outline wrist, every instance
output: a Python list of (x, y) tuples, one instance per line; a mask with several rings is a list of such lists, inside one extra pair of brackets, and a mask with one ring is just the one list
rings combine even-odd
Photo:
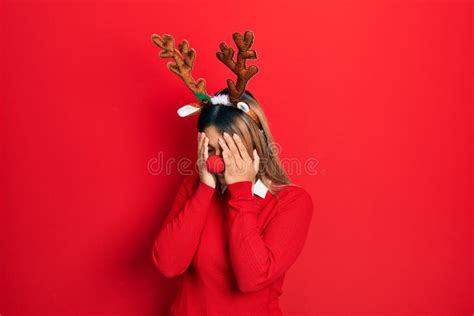
[(253, 197), (253, 191), (252, 193), (253, 185), (253, 181), (249, 180), (241, 180), (227, 184), (228, 191), (229, 189), (230, 198), (234, 198), (239, 197), (248, 198), (252, 199)]
[(217, 188), (216, 187), (215, 183), (211, 183), (207, 182), (206, 181), (201, 179), (200, 181), (200, 185), (203, 185), (209, 188), (213, 189)]

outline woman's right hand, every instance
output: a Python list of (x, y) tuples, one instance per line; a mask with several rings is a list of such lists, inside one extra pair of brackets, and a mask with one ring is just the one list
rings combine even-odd
[(200, 178), (200, 181), (214, 188), (216, 187), (216, 176), (208, 171), (206, 163), (208, 156), (208, 149), (209, 139), (204, 132), (198, 132), (198, 139), (197, 162), (197, 167)]

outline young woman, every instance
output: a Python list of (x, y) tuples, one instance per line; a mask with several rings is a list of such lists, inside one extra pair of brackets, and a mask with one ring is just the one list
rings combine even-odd
[[(242, 91), (238, 108), (230, 100), (236, 100), (232, 90), (224, 89), (213, 96), (210, 104), (201, 107), (198, 119), (197, 152), (197, 173), (184, 178), (175, 197), (173, 204), (154, 241), (152, 256), (156, 268), (168, 278), (180, 277), (180, 286), (170, 310), (171, 316), (202, 315), (263, 315), (282, 315), (278, 302), (286, 272), (292, 266), (303, 249), (313, 215), (313, 200), (306, 190), (291, 183), (280, 164), (266, 118), (256, 98), (247, 90)], [(224, 170), (218, 172), (207, 163), (214, 154), (223, 158)]]
[[(155, 240), (153, 250), (153, 260), (158, 270), (168, 277), (182, 276), (180, 287), (171, 309), (171, 315), (282, 315), (278, 303), (285, 274), (301, 252), (306, 239), (313, 212), (312, 198), (303, 188), (290, 184), (272, 147), (272, 138), (264, 114), (255, 98), (247, 91), (243, 97), (258, 115), (263, 127), (263, 131), (242, 111), (234, 107), (221, 105), (206, 106), (201, 112), (198, 121), (197, 152), (197, 173), (184, 179), (175, 198), (174, 203)], [(222, 155), (225, 163), (224, 172), (215, 174), (208, 171), (206, 164), (209, 155)], [(217, 95), (228, 93), (226, 88)]]

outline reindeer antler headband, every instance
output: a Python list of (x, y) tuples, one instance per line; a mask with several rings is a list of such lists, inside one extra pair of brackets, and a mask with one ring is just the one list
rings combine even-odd
[(237, 32), (233, 34), (233, 39), (238, 49), (237, 60), (233, 60), (234, 52), (233, 48), (229, 47), (222, 41), (220, 45), (220, 52), (215, 53), (218, 59), (237, 75), (237, 80), (235, 84), (231, 79), (227, 79), (227, 85), (229, 90), (229, 94), (209, 96), (206, 90), (206, 83), (204, 79), (200, 77), (196, 82), (191, 74), (194, 64), (196, 53), (194, 49), (189, 47), (188, 41), (184, 39), (176, 50), (173, 36), (166, 34), (162, 36), (155, 34), (152, 35), (152, 41), (159, 47), (163, 49), (159, 56), (163, 58), (173, 58), (174, 62), (167, 62), (167, 68), (179, 76), (200, 102), (188, 104), (178, 109), (178, 115), (181, 117), (186, 117), (201, 110), (205, 106), (212, 104), (218, 104), (232, 106), (236, 107), (248, 114), (253, 121), (261, 128), (261, 124), (256, 114), (245, 101), (240, 100), (245, 91), (245, 88), (250, 78), (254, 76), (258, 71), (258, 66), (252, 65), (247, 68), (245, 63), (247, 59), (256, 59), (257, 55), (256, 51), (250, 49), (254, 39), (254, 35), (252, 31), (246, 31), (244, 35)]

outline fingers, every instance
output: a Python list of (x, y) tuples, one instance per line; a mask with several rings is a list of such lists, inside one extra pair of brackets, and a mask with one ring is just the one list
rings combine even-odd
[(218, 142), (222, 149), (222, 154), (223, 158), (229, 158), (227, 159), (233, 158), (230, 155), (230, 150), (227, 145), (226, 142), (221, 138), (223, 137), (219, 137), (218, 140)]
[(207, 160), (208, 158), (208, 153), (209, 155), (208, 150), (209, 139), (206, 135), (204, 138), (205, 138), (203, 146), (204, 155), (204, 159)]
[(200, 131), (198, 134), (197, 149), (197, 154), (198, 160), (201, 156), (202, 150), (202, 145), (203, 135)]
[(224, 141), (225, 140), (230, 151), (234, 157), (237, 163), (242, 158), (236, 145), (233, 139), (230, 135), (225, 132), (223, 133), (224, 137)]
[(222, 151), (222, 155), (224, 160), (225, 166), (225, 170), (232, 171), (230, 170), (234, 170), (235, 163), (235, 159), (234, 159), (232, 154), (227, 144), (223, 139), (222, 137), (219, 137), (218, 140), (220, 147), (221, 145)]
[(235, 142), (240, 153), (240, 156), (244, 159), (250, 160), (250, 157), (240, 137), (237, 133), (233, 133), (233, 138)]
[(204, 145), (206, 138), (207, 138), (204, 132), (201, 132), (198, 139), (198, 159), (200, 160), (204, 160), (205, 162), (205, 152), (206, 148)]
[(260, 158), (258, 154), (256, 149), (254, 149), (253, 152), (253, 164), (255, 172), (258, 174), (260, 162)]
[(206, 160), (207, 160), (209, 152), (208, 154), (208, 151), (209, 139), (206, 135), (205, 132), (201, 132), (200, 135), (198, 156), (203, 159)]

